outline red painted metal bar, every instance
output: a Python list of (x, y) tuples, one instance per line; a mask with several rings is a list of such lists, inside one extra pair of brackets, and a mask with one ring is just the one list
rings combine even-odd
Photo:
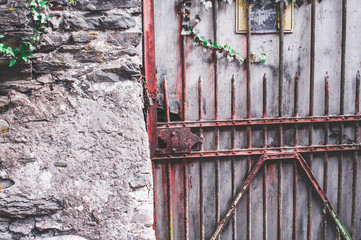
[(263, 169), (262, 180), (263, 178), (263, 240), (267, 240), (267, 234), (268, 236), (267, 230), (268, 232), (267, 223), (267, 180), (266, 182), (267, 176), (267, 169), (268, 165), (266, 163)]
[[(235, 119), (236, 105), (235, 87), (235, 80), (234, 75), (233, 73), (231, 80), (231, 119)], [(232, 127), (231, 140), (231, 149), (235, 149), (236, 134), (236, 130), (235, 127)]]
[(294, 162), (293, 169), (293, 231), (292, 238), (293, 240), (297, 240), (297, 219), (298, 215), (297, 208), (297, 200), (298, 182), (298, 173), (297, 164), (298, 163)]
[(299, 124), (322, 123), (330, 123), (353, 122), (361, 122), (361, 115), (336, 115), (334, 116), (319, 116), (291, 117), (285, 117), (263, 118), (237, 119), (235, 120), (214, 120), (192, 121), (180, 122), (162, 123), (158, 123), (158, 129), (180, 128), (185, 127), (205, 128), (212, 127), (218, 127), (241, 126), (253, 126), (268, 125), (291, 124)]
[(277, 239), (280, 240), (282, 239), (282, 228), (283, 224), (282, 217), (282, 203), (283, 198), (282, 193), (283, 185), (282, 180), (283, 170), (283, 166), (281, 162), (280, 162), (276, 165), (278, 165), (278, 224), (277, 235)]
[(295, 76), (294, 87), (294, 117), (297, 117), (299, 114), (298, 108), (299, 102), (299, 77), (300, 79), (298, 72)]
[[(293, 240), (297, 240), (297, 218), (298, 214), (297, 209), (298, 179), (298, 171), (296, 162), (294, 162), (293, 169), (293, 232), (292, 236)], [(298, 72), (295, 76), (294, 85), (294, 116), (297, 117), (299, 113), (298, 111), (299, 99), (299, 77)], [(295, 129), (294, 142), (294, 146), (298, 146), (298, 126), (297, 123), (294, 127)]]
[(267, 77), (265, 73), (263, 76), (263, 118), (267, 118)]
[[(235, 160), (233, 157), (231, 161), (232, 179), (232, 196), (233, 198), (236, 194), (236, 175)], [(234, 211), (233, 216), (232, 234), (232, 239), (235, 240), (237, 239), (237, 216), (236, 211)]]
[(353, 174), (352, 193), (352, 203), (351, 222), (351, 233), (352, 239), (355, 239), (356, 227), (356, 217), (357, 193), (357, 188), (358, 170), (358, 152), (355, 151), (353, 157), (352, 155), (353, 161)]
[(180, 50), (181, 62), (180, 64), (181, 66), (182, 86), (181, 84), (182, 90), (181, 94), (182, 98), (181, 107), (182, 116), (182, 120), (185, 121), (187, 120), (187, 88), (186, 69), (186, 51), (185, 53), (186, 38), (185, 36), (181, 34), (182, 28), (182, 23), (184, 20), (184, 16), (183, 13), (181, 19), (180, 17), (179, 28)]
[(325, 107), (324, 113), (325, 111), (325, 116), (329, 116), (329, 77), (328, 72), (326, 72), (325, 79), (325, 104), (324, 109)]
[[(144, 56), (143, 54), (144, 64), (145, 68), (144, 69), (145, 80), (148, 87), (149, 94), (156, 96), (157, 92), (157, 84), (155, 62), (155, 53), (154, 30), (154, 0), (150, 0), (148, 1), (143, 1), (143, 40)], [(146, 118), (147, 124), (147, 130), (149, 138), (150, 155), (153, 156), (157, 147), (157, 107), (155, 101), (152, 106), (148, 106), (148, 110)]]
[(236, 104), (235, 89), (235, 80), (234, 75), (233, 73), (231, 80), (231, 119), (235, 119)]
[[(202, 121), (203, 117), (203, 98), (202, 81), (201, 77), (200, 75), (198, 82), (198, 113), (198, 117), (199, 121)], [(203, 128), (199, 128), (199, 134), (201, 139), (203, 139), (204, 138), (203, 133)], [(200, 150), (203, 150), (203, 142), (200, 142)]]
[[(312, 238), (312, 188), (310, 185), (308, 188), (308, 192), (307, 209), (307, 240), (311, 240)], [(312, 170), (313, 155), (311, 152), (309, 155), (309, 161), (308, 165)]]
[(200, 190), (200, 239), (203, 240), (205, 239), (205, 233), (204, 216), (204, 204), (203, 187), (203, 181), (204, 177), (203, 166), (203, 161), (204, 160), (200, 159), (199, 164), (200, 164), (199, 168), (199, 172)]
[[(246, 84), (247, 104), (247, 109), (246, 107), (247, 114), (247, 118), (251, 118), (251, 29), (251, 1), (247, 1), (246, 5), (247, 7), (246, 11), (247, 17), (246, 23), (247, 29), (246, 39), (247, 45), (246, 71)], [(249, 187), (248, 191), (247, 196), (247, 240), (251, 240), (251, 234), (252, 230), (251, 221), (251, 192)], [(247, 126), (247, 148), (251, 148), (252, 130), (250, 126)], [(248, 172), (252, 171), (251, 170), (251, 160), (250, 156), (247, 157), (248, 167)]]
[[(263, 79), (263, 119), (267, 118), (267, 79), (266, 74), (264, 74)], [(263, 128), (263, 140), (264, 138), (263, 145), (265, 149), (267, 146), (268, 130), (266, 125), (264, 125)]]
[[(342, 3), (342, 29), (341, 52), (341, 70), (340, 93), (340, 114), (344, 114), (344, 108), (345, 80), (345, 74), (346, 56), (346, 52), (347, 30), (347, 0), (343, 0)], [(338, 166), (338, 183), (337, 206), (337, 211), (339, 216), (341, 215), (342, 201), (342, 181), (343, 159), (343, 154), (341, 151)], [(340, 139), (341, 143), (343, 143), (344, 131), (344, 125), (345, 124), (341, 123), (340, 135)], [(337, 238), (340, 234), (340, 229), (337, 229)]]
[[(311, 38), (310, 65), (310, 85), (309, 110), (309, 115), (313, 117), (314, 111), (314, 87), (315, 65), (315, 33), (316, 11), (316, 0), (312, 0), (311, 7)], [(308, 196), (307, 229), (307, 240), (311, 240), (312, 238), (312, 228), (311, 230), (312, 222), (312, 190), (309, 186), (308, 192)], [(313, 125), (311, 122), (309, 129), (309, 145), (313, 145)], [(309, 157), (309, 165), (312, 170), (312, 165), (313, 157), (312, 152)]]
[(220, 218), (220, 160), (218, 157), (217, 160), (215, 162), (216, 165), (215, 170), (215, 174), (216, 176), (215, 181), (216, 199), (216, 212), (215, 216), (216, 222), (219, 222)]
[(283, 57), (284, 51), (284, 2), (280, 0), (279, 5), (279, 32), (279, 84), (278, 109), (278, 113), (279, 117), (283, 117), (283, 103), (282, 105), (283, 97), (283, 85), (284, 71), (283, 67), (284, 63), (284, 55)]
[(164, 108), (166, 112), (166, 122), (170, 122), (170, 112), (169, 105), (168, 94), (167, 83), (165, 78), (163, 78), (163, 82), (164, 96)]
[[(353, 239), (355, 239), (356, 227), (356, 210), (357, 190), (358, 170), (358, 152), (355, 151), (353, 155), (353, 174), (352, 195), (352, 204), (351, 225), (351, 235)], [(359, 114), (359, 104), (360, 84), (360, 72), (358, 71), (356, 75), (356, 83), (355, 104), (355, 114)], [(357, 144), (359, 142), (358, 139), (359, 126), (358, 123), (355, 123), (354, 130), (354, 140)]]
[[(214, 102), (215, 106), (215, 120), (219, 120), (219, 106), (218, 102), (219, 98), (218, 81), (218, 61), (217, 57), (215, 53), (213, 53), (213, 58), (214, 78), (214, 94), (215, 98)], [(216, 0), (212, 0), (213, 6), (212, 10), (213, 26), (213, 34), (214, 42), (217, 42), (217, 37), (218, 39), (217, 32), (217, 28), (218, 20), (217, 16), (218, 10), (218, 1)], [(219, 150), (219, 134), (220, 136), (219, 128), (215, 127), (215, 149)]]
[(202, 84), (202, 80), (201, 75), (198, 80), (198, 118), (200, 122), (203, 118), (203, 93)]
[(361, 146), (358, 144), (336, 144), (334, 145), (324, 145), (302, 146), (288, 147), (285, 146), (281, 148), (280, 147), (264, 148), (237, 149), (233, 150), (218, 150), (200, 151), (196, 151), (184, 153), (175, 153), (172, 155), (157, 155), (152, 158), (152, 160), (178, 159), (187, 158), (204, 158), (211, 157), (209, 158), (221, 157), (240, 156), (259, 155), (268, 154), (297, 152), (302, 153), (307, 153), (311, 152), (316, 153), (324, 152), (351, 151), (357, 151), (361, 150)]
[(247, 16), (247, 20), (246, 24), (247, 28), (246, 40), (247, 44), (247, 51), (246, 66), (247, 70), (246, 74), (247, 78), (246, 85), (246, 91), (247, 97), (246, 101), (247, 107), (246, 112), (247, 110), (247, 118), (251, 118), (251, 70), (251, 5), (250, 1), (247, 1), (246, 6), (247, 10), (246, 11)]
[(169, 239), (172, 240), (173, 240), (173, 209), (172, 202), (171, 185), (171, 163), (167, 163), (167, 190), (168, 208), (168, 221), (169, 235)]
[[(219, 119), (218, 104), (218, 96), (219, 98), (218, 91), (218, 59), (215, 53), (213, 53), (213, 58), (214, 78), (214, 92), (215, 102), (214, 100), (215, 108), (215, 119), (217, 120)], [(214, 42), (217, 42), (217, 37), (218, 39), (217, 32), (218, 32), (217, 29), (218, 20), (217, 16), (218, 10), (218, 1), (216, 0), (212, 0), (213, 7), (212, 8), (213, 29), (213, 36)]]
[[(327, 194), (328, 186), (328, 153), (324, 151), (323, 160), (324, 164), (323, 181), (323, 190), (325, 194)], [(327, 72), (326, 71), (325, 80), (325, 102), (324, 111), (326, 116), (330, 115), (329, 114), (329, 77)], [(322, 232), (323, 240), (327, 240), (327, 218), (326, 211), (323, 211), (322, 216), (322, 225), (323, 227)], [(329, 144), (329, 125), (327, 122), (324, 126), (324, 144), (327, 145)]]
[(183, 160), (183, 171), (184, 177), (183, 175), (184, 187), (184, 218), (185, 240), (189, 240), (189, 195), (188, 188), (189, 190), (188, 177), (188, 162), (187, 160)]
[(356, 98), (355, 103), (355, 115), (358, 115), (360, 112), (359, 102), (360, 98), (360, 72), (358, 71), (356, 75), (356, 95), (355, 100)]
[[(323, 184), (323, 189), (325, 193), (326, 194), (327, 194), (328, 186), (327, 188), (328, 182), (328, 156), (327, 152), (324, 152), (323, 159), (324, 163)], [(322, 215), (322, 232), (323, 240), (327, 240), (327, 221), (326, 212), (323, 212)]]
[[(279, 76), (278, 109), (278, 116), (281, 117), (283, 116), (283, 98), (284, 64), (284, 1), (279, 1), (279, 27), (280, 25), (279, 34)], [(277, 217), (278, 221), (277, 228), (277, 239), (282, 240), (282, 197), (283, 199), (282, 192), (282, 177), (283, 169), (282, 162), (278, 162), (278, 192), (277, 196), (278, 200), (278, 210)], [(279, 126), (279, 147), (283, 147), (283, 126), (281, 123)]]
[[(251, 240), (252, 226), (252, 210), (251, 206), (252, 198), (251, 188), (248, 188), (247, 193), (247, 239), (250, 240)], [(252, 170), (251, 157), (249, 156), (247, 156), (248, 169), (248, 173), (250, 173)]]
[(311, 7), (311, 38), (310, 65), (310, 92), (309, 115), (312, 116), (314, 111), (314, 90), (315, 62), (315, 34), (316, 14), (316, 0), (312, 0)]
[[(263, 169), (262, 177), (263, 183), (263, 240), (267, 240), (268, 231), (267, 224), (267, 180), (266, 182), (267, 176), (267, 165), (265, 165)], [(263, 118), (267, 118), (267, 79), (266, 74), (264, 74), (263, 79)], [(263, 125), (263, 148), (267, 148), (268, 134), (268, 132), (267, 125)]]

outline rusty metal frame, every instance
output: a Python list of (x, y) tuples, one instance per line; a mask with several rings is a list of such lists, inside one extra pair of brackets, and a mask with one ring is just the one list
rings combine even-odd
[(357, 144), (340, 144), (334, 145), (328, 144), (330, 145), (320, 145), (304, 146), (290, 147), (286, 146), (282, 147), (256, 148), (237, 149), (227, 150), (213, 150), (193, 152), (175, 153), (163, 155), (157, 155), (152, 158), (153, 161), (160, 160), (172, 160), (188, 158), (190, 159), (199, 158), (218, 158), (223, 157), (242, 156), (261, 155), (266, 154), (271, 152), (286, 153), (318, 153), (329, 152), (352, 151), (361, 151), (361, 146)]
[(144, 96), (146, 100), (149, 99), (147, 108), (146, 113), (147, 130), (149, 138), (150, 156), (153, 156), (157, 147), (157, 102), (155, 101), (158, 93), (157, 86), (156, 68), (155, 61), (155, 47), (154, 24), (154, 0), (143, 0), (143, 51), (144, 71), (145, 83)]
[[(249, 186), (256, 174), (261, 171), (263, 186), (263, 218), (267, 220), (267, 202), (266, 169), (261, 170), (264, 163), (271, 160), (279, 160), (278, 165), (278, 223), (282, 223), (282, 165), (284, 161), (292, 159), (293, 163), (293, 239), (297, 240), (297, 204), (298, 172), (303, 170), (311, 183), (308, 190), (307, 213), (307, 240), (312, 239), (312, 195), (316, 193), (321, 199), (324, 205), (322, 213), (322, 229), (323, 239), (327, 239), (327, 222), (326, 213), (330, 214), (336, 224), (338, 236), (342, 236), (346, 239), (355, 239), (356, 214), (358, 153), (361, 149), (359, 142), (359, 126), (361, 119), (359, 107), (360, 91), (360, 72), (356, 74), (355, 114), (344, 115), (346, 35), (347, 0), (342, 0), (342, 28), (341, 61), (340, 110), (338, 115), (329, 116), (329, 78), (327, 72), (325, 78), (325, 111), (323, 116), (314, 116), (315, 46), (315, 19), (316, 1), (312, 0), (311, 11), (310, 73), (309, 78), (310, 88), (308, 116), (299, 116), (298, 108), (299, 94), (299, 75), (295, 73), (294, 90), (294, 112), (292, 116), (284, 116), (282, 107), (283, 93), (284, 69), (279, 67), (278, 98), (278, 117), (267, 117), (267, 76), (263, 75), (263, 109), (262, 118), (255, 118), (251, 116), (251, 61), (250, 1), (247, 1), (247, 57), (245, 62), (246, 72), (246, 118), (236, 119), (236, 113), (235, 78), (231, 77), (231, 115), (229, 119), (219, 119), (218, 72), (218, 58), (214, 58), (213, 67), (214, 75), (215, 113), (214, 120), (203, 120), (203, 86), (201, 76), (198, 81), (198, 121), (187, 121), (187, 92), (185, 40), (181, 35), (180, 51), (181, 83), (182, 91), (180, 121), (171, 121), (170, 116), (167, 82), (163, 79), (165, 117), (166, 121), (157, 123), (157, 104), (155, 100), (149, 107), (147, 114), (147, 127), (150, 143), (151, 157), (154, 162), (166, 160), (169, 238), (174, 239), (173, 233), (172, 198), (170, 190), (172, 186), (171, 177), (171, 165), (173, 160), (183, 164), (184, 198), (184, 214), (185, 238), (189, 240), (188, 177), (188, 159), (200, 159), (199, 176), (200, 188), (203, 189), (203, 158), (215, 160), (216, 219), (219, 223), (211, 238), (217, 240), (228, 220), (233, 217), (233, 239), (236, 239), (236, 220), (235, 208), (242, 197), (247, 194), (247, 239), (251, 238), (251, 194)], [(219, 162), (222, 157), (235, 157), (246, 155), (249, 173), (241, 186), (236, 190), (234, 159), (232, 158), (232, 192), (235, 197), (225, 214), (221, 218), (219, 197), (220, 181), (220, 171)], [(157, 88), (155, 64), (154, 22), (154, 0), (143, 0), (144, 62), (144, 75), (149, 88), (146, 92), (146, 97), (154, 98), (157, 94)], [(156, 152), (159, 136), (166, 132), (170, 134), (175, 133), (181, 129), (194, 130), (202, 140), (204, 130), (214, 129), (215, 141), (214, 149), (204, 149), (202, 142), (198, 143), (198, 150), (192, 150), (190, 146), (182, 147), (171, 152), (163, 151)], [(352, 212), (350, 234), (346, 229), (339, 216), (341, 212), (342, 178), (343, 157), (345, 152), (353, 152)], [(326, 198), (328, 177), (328, 156), (329, 152), (339, 152), (340, 156), (338, 166), (337, 213)], [(323, 189), (319, 185), (312, 173), (313, 153), (323, 153), (324, 169), (324, 176)], [(220, 149), (219, 139), (222, 128), (231, 129), (231, 149)], [(279, 36), (279, 66), (284, 66), (284, 21), (281, 17)], [(263, 147), (257, 147), (252, 146), (252, 127), (263, 128)], [(278, 128), (280, 136), (278, 146), (269, 146), (267, 142), (267, 135), (269, 127)], [(338, 124), (340, 128), (340, 144), (330, 144), (329, 134), (330, 124)], [(285, 126), (294, 128), (295, 133), (293, 146), (285, 146), (283, 140), (283, 131)], [(200, 239), (205, 239), (204, 212), (204, 196), (200, 190)], [(344, 134), (345, 124), (354, 125), (354, 144), (344, 144)], [(316, 125), (324, 127), (324, 139), (322, 144), (313, 144), (313, 132)], [(298, 132), (300, 126), (307, 126), (309, 130), (308, 145), (299, 145)], [(244, 148), (236, 148), (236, 131), (240, 129), (246, 132), (247, 142)], [(215, 42), (217, 38), (217, 1), (213, 0), (213, 35)], [(255, 166), (251, 168), (251, 156), (261, 156)], [(263, 238), (267, 240), (267, 221), (263, 222)], [(282, 232), (282, 224), (278, 224), (277, 234), (279, 239)], [(279, 4), (280, 13), (285, 8), (282, 0)], [(307, 154), (308, 160), (307, 164), (302, 154)]]
[(288, 117), (259, 118), (230, 119), (228, 120), (202, 120), (198, 121), (170, 122), (158, 122), (158, 129), (181, 128), (186, 127), (197, 128), (218, 127), (257, 126), (287, 124), (308, 124), (329, 123), (354, 122), (361, 121), (361, 115), (339, 115), (331, 116), (325, 115), (327, 116), (320, 116)]
[(333, 219), (336, 225), (340, 229), (340, 233), (346, 240), (352, 240), (352, 238), (336, 212), (333, 208), (312, 172), (312, 171), (301, 154), (295, 153), (287, 153), (283, 154), (269, 154), (261, 156), (257, 162), (247, 176), (241, 185), (238, 187), (237, 192), (226, 211), (224, 213), (215, 230), (209, 240), (216, 240), (220, 235), (222, 231), (231, 217), (240, 201), (244, 196), (246, 192), (249, 188), (252, 181), (261, 169), (265, 162), (272, 160), (285, 160), (294, 159), (305, 173), (312, 186), (313, 189), (321, 199), (324, 207), (324, 211), (327, 211), (332, 219)]

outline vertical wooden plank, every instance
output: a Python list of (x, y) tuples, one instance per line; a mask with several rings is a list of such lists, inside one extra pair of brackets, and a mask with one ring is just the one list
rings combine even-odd
[[(157, 78), (161, 81), (164, 77), (168, 80), (170, 112), (179, 113), (181, 104), (182, 92), (181, 93), (182, 79), (182, 72), (180, 66), (181, 57), (180, 46), (180, 17), (175, 11), (178, 1), (156, 0), (154, 3), (154, 9), (156, 9), (154, 16), (154, 28), (156, 36), (155, 41), (156, 54), (155, 59), (157, 66)], [(164, 98), (162, 93), (160, 105), (162, 107)], [(158, 88), (161, 89), (162, 82), (158, 80)]]
[(282, 215), (282, 239), (286, 240), (287, 239), (291, 240), (293, 235), (293, 210), (292, 212), (293, 206), (293, 180), (292, 182), (293, 176), (293, 161), (291, 160), (290, 162), (286, 163), (283, 164), (282, 185), (283, 191), (282, 206), (283, 210)]
[(196, 159), (198, 160), (193, 160), (189, 162), (189, 176), (188, 181), (189, 191), (188, 189), (189, 197), (189, 239), (200, 239), (200, 206), (199, 208), (200, 200), (200, 177), (199, 179), (200, 173), (200, 160)]
[(204, 197), (204, 218), (205, 234), (205, 238), (208, 239), (212, 234), (216, 226), (216, 217), (215, 219), (216, 213), (216, 179), (215, 174), (216, 164), (216, 160), (214, 159), (208, 159), (203, 161), (204, 179), (203, 183), (204, 185), (203, 193)]
[[(262, 219), (263, 213), (263, 201), (262, 174), (263, 170), (260, 170), (259, 172), (253, 180), (253, 181), (250, 186), (252, 195), (251, 208), (252, 211), (251, 216), (251, 224), (252, 228), (251, 235), (251, 239), (259, 239), (261, 240), (263, 237), (263, 230), (262, 232), (263, 226), (263, 217)], [(254, 164), (258, 159), (258, 157), (252, 159), (252, 163)]]
[[(323, 84), (322, 80), (325, 72), (329, 72), (330, 86), (330, 110), (330, 115), (339, 114), (340, 77), (341, 55), (341, 34), (342, 16), (341, 18), (342, 1), (332, 1), (327, 2), (323, 1), (316, 5), (316, 30), (317, 28), (316, 36), (317, 42), (316, 40), (315, 66), (315, 78), (321, 81), (315, 81), (317, 90), (323, 87), (318, 88), (318, 84)], [(323, 99), (316, 99), (322, 103), (323, 103)], [(316, 93), (315, 96), (322, 95)]]
[(153, 169), (154, 180), (155, 212), (155, 225), (156, 235), (157, 239), (169, 239), (168, 216), (168, 209), (166, 206), (168, 205), (167, 188), (167, 167), (165, 162), (155, 162)]
[[(357, 193), (358, 193), (356, 197), (356, 203), (357, 201), (356, 208), (356, 216), (360, 216), (361, 212), (361, 184), (360, 180), (361, 172), (361, 167), (358, 167), (357, 172), (358, 177), (357, 188)], [(360, 217), (356, 217), (355, 235), (357, 236), (361, 236), (361, 219)], [(360, 163), (361, 158), (359, 153), (357, 160)]]
[[(188, 111), (188, 120), (198, 120), (198, 97), (197, 89), (199, 76), (203, 81), (203, 92), (208, 94), (203, 94), (203, 99), (204, 119), (214, 119), (214, 81), (213, 83), (214, 70), (212, 54), (211, 52), (204, 52), (202, 47), (193, 45), (191, 38), (187, 38), (185, 46), (187, 71), (186, 70), (188, 105), (187, 103)], [(195, 29), (199, 30), (200, 34), (211, 39), (213, 32), (213, 23), (211, 10), (207, 12), (202, 4), (198, 1), (192, 1), (191, 14), (190, 16), (192, 20), (197, 13), (201, 19), (200, 23), (196, 25)]]
[(359, 39), (361, 39), (361, 31), (359, 31), (360, 25), (359, 17), (361, 13), (361, 6), (359, 0), (348, 0), (347, 23), (348, 26), (346, 30), (347, 31), (346, 50), (346, 56), (345, 79), (345, 90), (348, 94), (345, 95), (345, 110), (344, 108), (346, 114), (354, 113), (353, 104), (347, 104), (354, 101), (355, 97), (355, 75), (357, 71), (361, 70), (360, 59), (361, 54), (361, 50), (358, 46)]
[[(229, 159), (225, 158), (220, 161), (220, 193), (220, 214), (224, 213), (228, 206), (228, 205), (232, 198), (232, 164), (231, 159)], [(226, 227), (223, 231), (221, 235), (221, 239), (227, 239), (231, 240), (232, 238), (232, 221), (234, 220), (230, 220)]]
[(172, 217), (173, 239), (185, 239), (184, 212), (184, 174), (183, 161), (177, 161), (170, 164), (170, 191), (171, 197), (172, 211), (171, 215)]
[(268, 234), (267, 239), (272, 240), (277, 239), (277, 233), (278, 225), (277, 221), (278, 209), (278, 177), (278, 172), (277, 165), (273, 163), (268, 163), (264, 166), (267, 166), (267, 176), (268, 187), (267, 185), (268, 193), (267, 191), (268, 207), (267, 212), (268, 220), (267, 218), (268, 224), (267, 223)]
[[(351, 113), (357, 113), (360, 111), (355, 111), (352, 107), (353, 104), (348, 104), (355, 101), (356, 95), (355, 73), (361, 69), (360, 61), (361, 51), (360, 47), (356, 47), (357, 42), (361, 37), (361, 31), (359, 31), (360, 23), (358, 16), (361, 14), (361, 6), (359, 1), (352, 0), (348, 0), (347, 18), (347, 22), (348, 26), (346, 30), (347, 32), (347, 39), (346, 44), (347, 48), (346, 57), (345, 80), (345, 90), (347, 93), (345, 96), (345, 108), (344, 110), (346, 114)], [(357, 237), (361, 236), (360, 225), (361, 224), (358, 216), (361, 214), (361, 206), (358, 195), (360, 195), (358, 189), (360, 184), (360, 180), (359, 169), (360, 163), (357, 154), (353, 157), (354, 164), (353, 165), (353, 178), (356, 178), (355, 185), (351, 188), (355, 188), (354, 192), (356, 196), (354, 200), (355, 205), (352, 204), (351, 210), (353, 214), (351, 224), (351, 234)], [(359, 131), (355, 134), (360, 138)]]
[[(352, 175), (353, 169), (353, 162), (352, 157), (353, 157), (351, 153), (346, 153), (344, 155), (342, 179), (342, 201), (341, 218), (343, 222), (343, 224), (348, 228), (346, 229), (351, 229), (352, 203), (352, 191), (353, 173)], [(352, 130), (348, 129), (344, 132), (347, 134)]]
[(297, 221), (297, 238), (300, 239), (307, 239), (306, 234), (307, 236), (307, 184), (307, 179), (304, 175), (300, 169), (298, 172), (298, 182), (297, 197), (298, 197), (297, 201), (297, 205), (298, 213), (297, 211), (298, 216)]
[[(328, 159), (328, 169), (329, 167), (328, 176), (328, 187), (327, 197), (334, 208), (337, 206), (337, 180), (338, 172), (337, 174), (339, 154), (334, 153), (330, 153)], [(330, 239), (335, 239), (336, 235), (336, 232), (334, 227), (330, 223), (333, 221), (328, 221), (327, 232), (327, 237)]]
[[(311, 228), (312, 232), (312, 238), (310, 239), (322, 239), (322, 213), (323, 205), (316, 193), (312, 193), (312, 224)], [(314, 154), (313, 157), (312, 171), (320, 186), (323, 186), (324, 167), (324, 163), (323, 154)], [(314, 140), (316, 140), (315, 143), (321, 142), (323, 141), (323, 137), (322, 135), (322, 139), (317, 137), (321, 137), (314, 134)], [(320, 132), (317, 126), (316, 126), (314, 130), (315, 133)], [(315, 108), (317, 108), (319, 104), (315, 104)]]
[[(236, 234), (237, 240), (246, 240), (247, 238), (247, 199), (245, 196), (240, 202), (237, 208), (236, 207), (237, 227), (237, 232)], [(235, 167), (236, 171), (235, 175), (236, 185), (240, 186), (242, 182), (247, 176), (247, 168), (248, 164), (247, 159), (246, 157), (240, 157), (235, 160)]]

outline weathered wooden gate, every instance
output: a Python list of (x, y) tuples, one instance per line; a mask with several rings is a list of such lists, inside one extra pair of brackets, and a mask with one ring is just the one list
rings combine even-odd
[[(251, 64), (251, 57), (246, 57), (244, 66), (216, 57), (214, 51), (204, 52), (202, 47), (192, 44), (192, 39), (182, 34), (181, 0), (144, 0), (144, 35), (147, 120), (154, 175), (155, 225), (157, 239), (361, 239), (361, 212), (359, 155), (359, 124), (361, 117), (359, 110), (361, 49), (361, 36), (359, 16), (361, 12), (361, 3), (357, 0), (324, 1), (295, 8), (294, 29), (292, 34), (283, 34), (284, 20), (280, 17), (278, 34), (257, 35), (251, 34), (250, 6), (247, 2), (247, 34), (235, 34), (235, 2), (231, 5), (213, 0), (213, 8), (207, 12), (198, 0), (194, 0), (190, 9), (192, 18), (198, 13), (202, 21), (197, 26), (203, 34), (218, 43), (231, 45), (245, 56), (252, 56), (252, 49), (267, 53), (267, 61), (263, 64)], [(284, 4), (281, 0), (278, 11), (283, 12)]]

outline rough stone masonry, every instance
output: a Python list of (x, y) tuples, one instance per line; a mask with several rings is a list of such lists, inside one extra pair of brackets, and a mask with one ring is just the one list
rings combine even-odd
[[(143, 111), (141, 75), (142, 53), (142, 13), (140, 0), (78, 0), (75, 6), (69, 6), (67, 0), (53, 0), (49, 25), (54, 30), (44, 37), (44, 44), (35, 55), (32, 64), (18, 64), (9, 69), (9, 60), (2, 58), (0, 62), (0, 118), (5, 119), (11, 124), (10, 131), (0, 136), (0, 239), (68, 239), (67, 237), (55, 238), (50, 237), (73, 234), (88, 239), (120, 240), (125, 239), (154, 239), (153, 220), (153, 197), (151, 167)], [(6, 36), (1, 41), (15, 47), (21, 37), (27, 34), (25, 0), (0, 0), (0, 34)]]

